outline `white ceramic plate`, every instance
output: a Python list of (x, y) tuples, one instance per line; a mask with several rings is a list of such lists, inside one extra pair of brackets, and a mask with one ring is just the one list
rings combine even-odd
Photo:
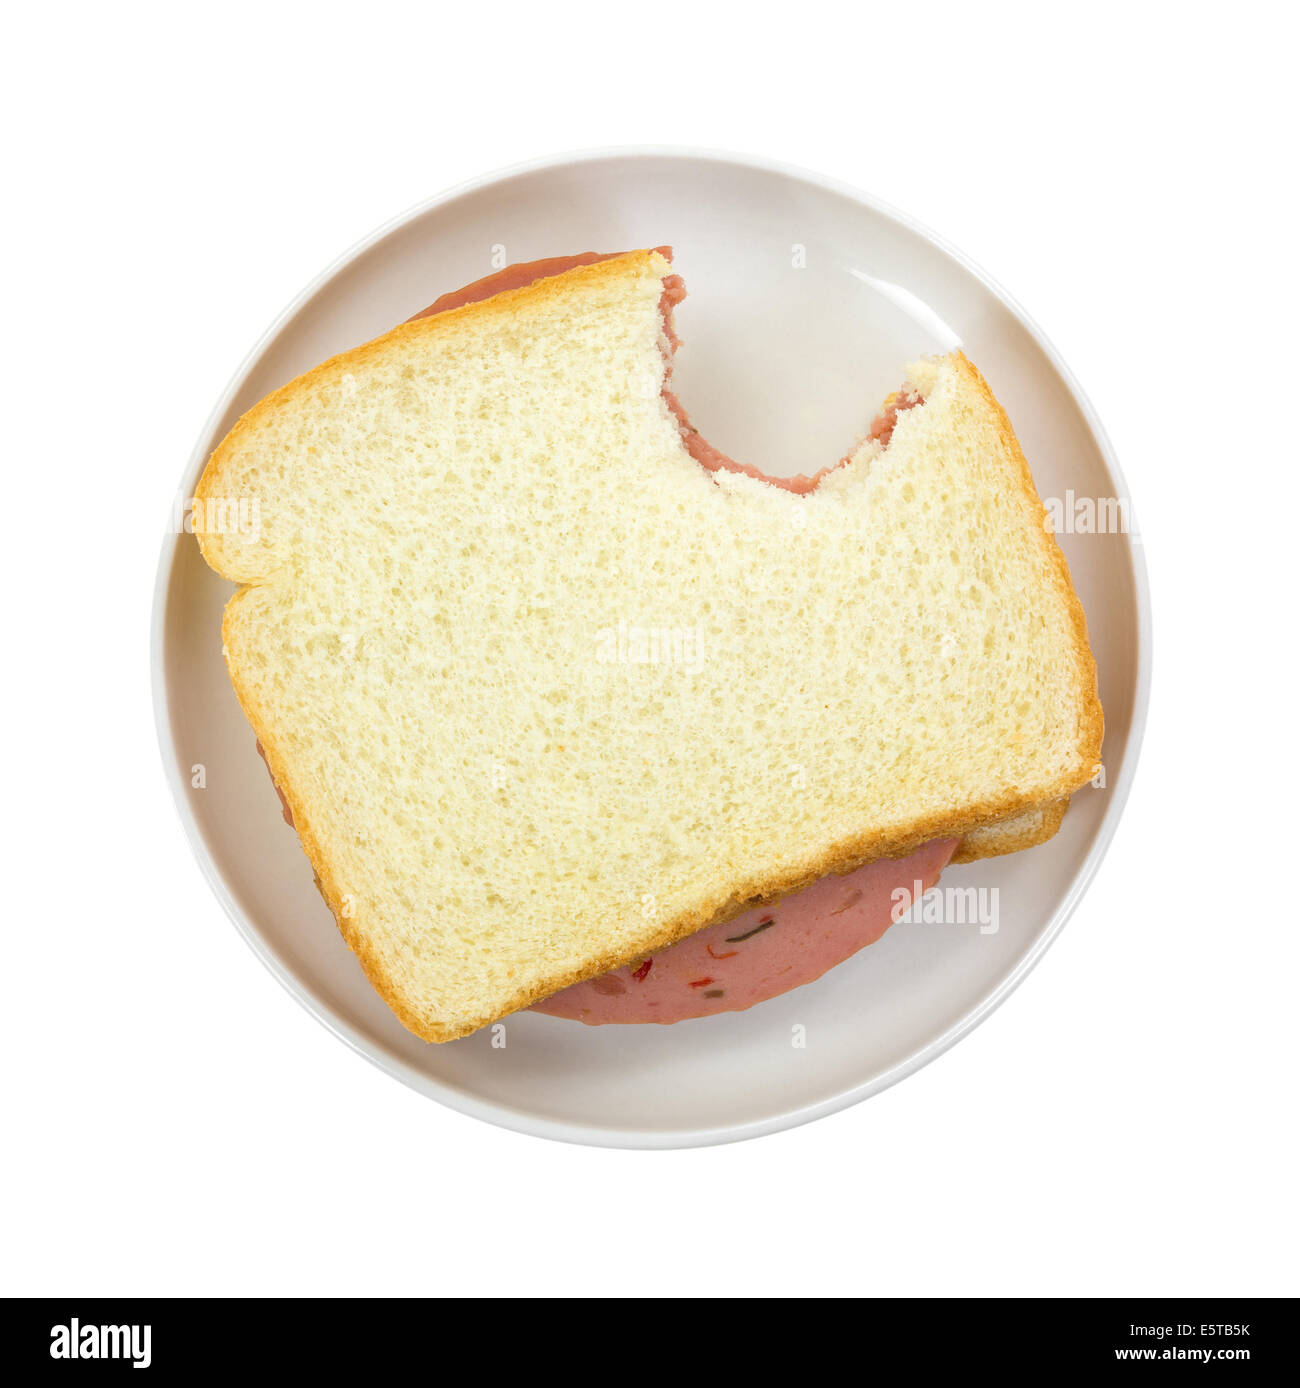
[[(1004, 1000), (1057, 934), (1095, 871), (1117, 822), (1133, 773), (1148, 691), (1149, 613), (1142, 554), (1133, 534), (1064, 534), (1061, 539), (1089, 620), (1106, 716), (1106, 788), (1080, 791), (1060, 833), (1048, 846), (946, 873), (943, 884), (999, 887), (999, 929), (905, 923), (818, 982), (748, 1012), (666, 1026), (592, 1028), (529, 1013), (510, 1020), (505, 1049), (494, 1048), (488, 1031), (445, 1046), (428, 1045), (404, 1031), (369, 987), (316, 891), (295, 835), (288, 829), (223, 669), (220, 612), (232, 589), (206, 567), (191, 536), (166, 538), (156, 594), (153, 654), (156, 708), (165, 767), (196, 854), (222, 904), (257, 954), (303, 1006), (381, 1068), (448, 1106), (512, 1128), (554, 1138), (616, 1146), (668, 1147), (735, 1140), (777, 1130), (838, 1110), (879, 1091), (939, 1055)], [(775, 474), (810, 471), (841, 456), (914, 357), (960, 344), (984, 373), (1013, 420), (1044, 499), (1128, 497), (1097, 419), (1049, 343), (998, 286), (930, 233), (864, 195), (814, 175), (750, 158), (690, 151), (636, 150), (563, 156), (492, 176), (434, 199), (373, 234), (310, 285), (258, 344), (219, 402), (198, 443), (178, 495), (189, 496), (210, 450), (244, 409), (301, 371), (394, 325), (444, 292), (491, 272), (495, 247), (510, 260), (670, 243), (691, 295), (678, 312), (677, 388), (696, 425), (723, 450)], [(194, 789), (190, 769), (201, 762), (207, 784)]]

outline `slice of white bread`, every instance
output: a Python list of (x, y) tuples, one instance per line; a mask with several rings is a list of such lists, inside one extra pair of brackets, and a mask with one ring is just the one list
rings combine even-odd
[(902, 414), (887, 450), (869, 440), (806, 497), (733, 473), (707, 474), (687, 453), (663, 397), (662, 256), (637, 251), (407, 325), (309, 372), (252, 408), (214, 452), (197, 491), (208, 516), (241, 499), (255, 502), (256, 530), (199, 531), (208, 562), (244, 587), (228, 603), (222, 630), (230, 675), (345, 937), (398, 1017), (421, 1037), (445, 1041), (825, 874), (1037, 810), (1087, 782), (1098, 763), (1102, 722), (1082, 613), (1008, 420), (973, 367), (960, 352), (910, 369), (925, 403)]

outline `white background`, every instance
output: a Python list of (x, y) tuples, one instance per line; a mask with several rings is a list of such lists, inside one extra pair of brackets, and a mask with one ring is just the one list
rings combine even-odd
[[(3, 115), (11, 147), (4, 312), (8, 705), (0, 1291), (58, 1293), (1296, 1294), (1296, 1025), (1300, 922), (1288, 873), (1294, 857), (1297, 273), (1295, 43), (1283, 5), (890, 6), (520, 5), (484, 6), (58, 7), (12, 26)], [(979, 1030), (927, 1070), (862, 1106), (808, 1127), (734, 1147), (657, 1154), (571, 1148), (498, 1130), (439, 1108), (358, 1059), (299, 1008), (259, 966), (203, 886), (162, 779), (148, 691), (148, 614), (162, 523), (198, 429), (243, 353), (305, 281), (372, 226), (457, 180), (563, 148), (654, 142), (716, 146), (779, 157), (855, 183), (939, 230), (1011, 290), (1063, 352), (1110, 430), (1141, 519), (1153, 590), (1156, 642), (1154, 698), (1138, 782), (1110, 854), (1072, 923), (1025, 986)]]

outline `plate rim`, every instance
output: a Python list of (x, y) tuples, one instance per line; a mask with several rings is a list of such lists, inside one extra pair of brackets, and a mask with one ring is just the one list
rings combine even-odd
[(1119, 493), (1125, 497), (1129, 523), (1125, 546), (1133, 577), (1137, 614), (1133, 712), (1123, 759), (1092, 843), (1050, 919), (1018, 962), (991, 991), (932, 1040), (886, 1070), (825, 1099), (752, 1122), (661, 1131), (565, 1122), (542, 1118), (476, 1096), (429, 1076), (371, 1039), (311, 992), (275, 955), (236, 902), (206, 844), (183, 788), (184, 779), (175, 747), (165, 669), (165, 623), (168, 595), (183, 535), (169, 531), (163, 538), (153, 593), (150, 642), (151, 684), (155, 726), (164, 773), (188, 843), (213, 894), (247, 945), (278, 982), (319, 1023), (380, 1070), (451, 1109), (513, 1131), (571, 1144), (622, 1149), (667, 1150), (738, 1142), (793, 1128), (844, 1110), (886, 1090), (931, 1063), (980, 1025), (1017, 989), (1062, 932), (1108, 852), (1129, 797), (1142, 750), (1149, 707), (1152, 659), (1152, 620), (1148, 574), (1130, 488), (1102, 422), (1086, 393), (1049, 338), (1013, 295), (965, 253), (914, 217), (850, 183), (786, 161), (750, 153), (701, 146), (649, 144), (582, 148), (524, 160), (460, 182), (403, 210), (351, 245), (309, 281), (261, 333), (237, 367), (202, 426), (181, 479), (178, 495), (191, 495), (206, 459), (210, 437), (262, 355), (304, 305), (347, 267), (395, 231), (442, 206), (518, 176), (568, 166), (646, 158), (721, 163), (783, 177), (847, 198), (915, 234), (960, 266), (1010, 311), (1035, 342), (1076, 404)]

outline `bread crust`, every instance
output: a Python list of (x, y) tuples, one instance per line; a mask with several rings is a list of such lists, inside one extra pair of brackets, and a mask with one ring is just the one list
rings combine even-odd
[[(217, 536), (197, 535), (205, 560), (221, 574), (245, 583), (229, 601), (223, 617), (223, 646), (232, 683), (243, 711), (264, 749), (267, 763), (289, 806), (299, 838), (341, 932), (372, 985), (406, 1028), (427, 1041), (442, 1042), (460, 1038), (572, 985), (609, 972), (705, 928), (781, 899), (830, 874), (845, 874), (878, 859), (903, 857), (936, 838), (956, 838), (1043, 806), (1040, 829), (1024, 833), (1024, 847), (1048, 837), (1058, 828), (1069, 795), (1096, 775), (1104, 726), (1084, 614), (1010, 422), (978, 371), (960, 351), (949, 358), (989, 406), (1027, 502), (1044, 518), (1038, 543), (1057, 591), (1069, 615), (1081, 697), (1076, 763), (1052, 783), (1007, 791), (949, 814), (937, 814), (891, 830), (873, 830), (835, 842), (813, 856), (798, 870), (740, 882), (726, 900), (683, 913), (638, 940), (635, 949), (609, 950), (583, 965), (522, 987), (503, 1004), (454, 1026), (421, 1014), (410, 1007), (368, 939), (364, 920), (352, 910), (345, 889), (313, 828), (313, 809), (294, 780), (280, 729), (261, 717), (233, 651), (235, 627), (253, 588), (271, 577), (270, 571), (250, 579), (230, 564)], [(328, 360), (260, 401), (241, 417), (211, 457), (195, 492), (200, 501), (220, 493), (223, 463), (245, 433), (283, 401), (314, 386), (345, 363), (362, 363), (399, 341), (455, 332), (467, 318), (515, 317), (534, 304), (567, 292), (573, 281), (668, 274), (671, 266), (655, 251), (641, 250), (586, 266), (432, 316), (411, 321), (366, 344)]]
[(987, 827), (987, 831), (967, 835), (958, 846), (950, 861), (950, 865), (959, 865), (1022, 851), (1050, 840), (1058, 831), (1071, 801), (1066, 796)]
[(951, 358), (972, 384), (996, 418), (1001, 440), (1017, 469), (1023, 495), (1041, 521), (1035, 529), (1038, 545), (1051, 567), (1054, 585), (1066, 608), (1073, 631), (1073, 653), (1076, 659), (1080, 690), (1084, 691), (1079, 712), (1078, 750), (1081, 763), (1087, 766), (1087, 775), (1072, 784), (1062, 784), (1059, 794), (1068, 794), (1094, 778), (1100, 765), (1104, 728), (1104, 716), (1098, 692), (1096, 664), (1088, 638), (1086, 617), (1072, 582), (1067, 562), (1053, 531), (1047, 511), (1038, 495), (1029, 465), (1005, 411), (976, 367), (959, 349)]

